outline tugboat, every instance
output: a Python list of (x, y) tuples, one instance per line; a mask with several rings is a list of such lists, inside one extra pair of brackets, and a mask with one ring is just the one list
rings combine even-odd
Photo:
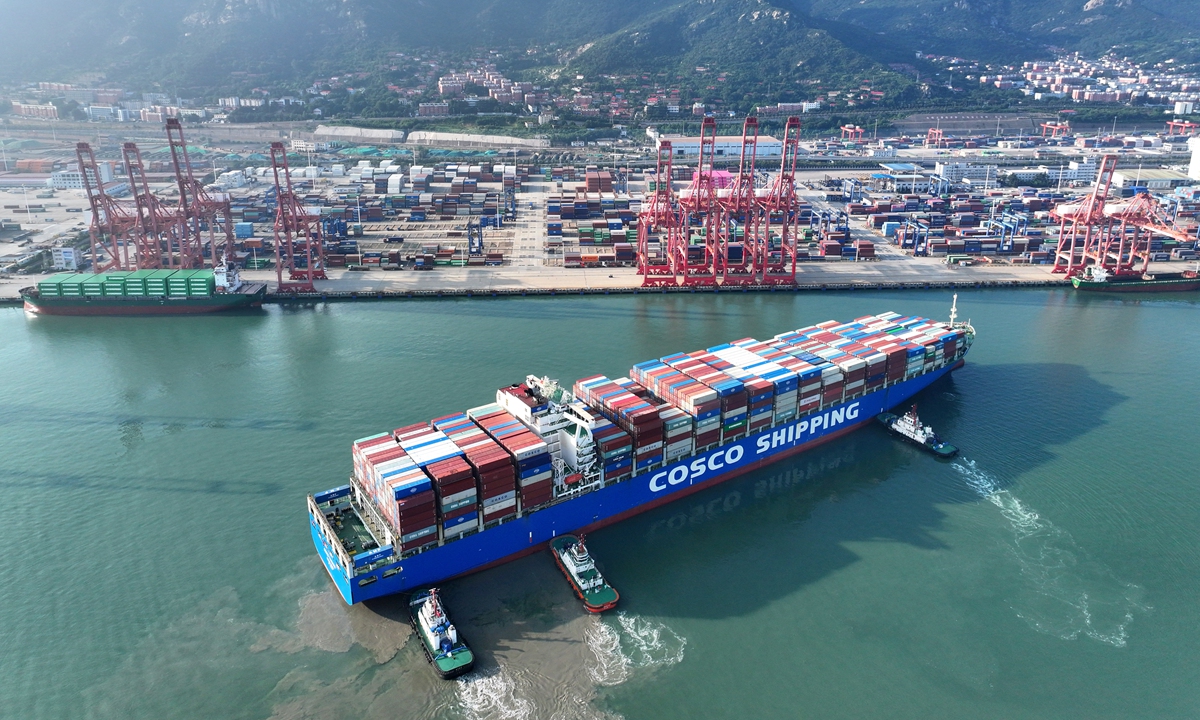
[(877, 416), (877, 420), (892, 432), (908, 441), (925, 449), (940, 458), (949, 458), (957, 454), (958, 448), (951, 444), (944, 442), (934, 431), (931, 427), (922, 423), (917, 414), (915, 404), (908, 413), (900, 417), (890, 413), (884, 413)]
[(470, 671), (474, 664), (474, 655), (447, 616), (441, 603), (438, 588), (432, 588), (414, 595), (409, 603), (411, 624), (421, 640), (424, 654), (441, 678), (449, 680), (460, 676)]
[(599, 613), (617, 606), (620, 594), (605, 581), (587, 550), (582, 536), (564, 535), (551, 540), (550, 547), (556, 563), (567, 578), (575, 593), (583, 602), (586, 610), (592, 613)]

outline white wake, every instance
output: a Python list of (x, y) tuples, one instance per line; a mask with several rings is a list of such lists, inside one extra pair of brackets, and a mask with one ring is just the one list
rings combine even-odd
[(458, 700), (464, 716), (470, 720), (525, 720), (533, 717), (533, 704), (527, 699), (519, 695), (514, 680), (502, 668), (486, 671), (475, 671), (456, 679)]
[(978, 494), (996, 507), (1009, 524), (1013, 539), (1007, 544), (1027, 585), (1021, 599), (1013, 608), (1036, 631), (1074, 640), (1081, 635), (1118, 647), (1126, 646), (1129, 626), (1136, 612), (1150, 610), (1140, 602), (1142, 587), (1119, 580), (1107, 566), (1090, 558), (1069, 533), (1041, 516), (1009, 491), (1001, 488), (997, 479), (981, 469), (971, 460), (959, 459), (951, 465)]

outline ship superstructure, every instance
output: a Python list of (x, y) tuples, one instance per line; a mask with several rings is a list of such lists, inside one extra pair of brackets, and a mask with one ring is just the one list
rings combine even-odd
[(748, 338), (690, 353), (677, 353), (634, 365), (628, 377), (591, 376), (577, 381), (570, 390), (543, 376), (498, 389), (494, 403), (354, 441), (354, 472), (348, 484), (308, 497), (312, 538), (334, 582), (348, 604), (435, 583), (531, 552), (557, 537), (604, 526), (832, 439), (902, 403), (962, 363), (976, 333), (970, 324), (885, 313), (845, 323), (833, 321), (779, 334), (767, 342)]

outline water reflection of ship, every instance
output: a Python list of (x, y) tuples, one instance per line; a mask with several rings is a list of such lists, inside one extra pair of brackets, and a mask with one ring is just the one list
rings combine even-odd
[[(874, 439), (851, 436), (766, 470), (761, 470), (697, 494), (687, 502), (652, 512), (635, 522), (643, 523), (644, 531), (630, 536), (640, 535), (658, 545), (684, 533), (690, 528), (716, 521), (743, 522), (741, 516), (757, 511), (796, 514), (787, 520), (803, 519), (821, 499), (848, 495), (887, 476), (905, 457), (894, 448), (882, 447)], [(864, 453), (860, 443), (870, 443), (870, 451)], [(755, 518), (753, 524), (757, 526), (763, 520)], [(781, 499), (787, 502), (771, 503)]]

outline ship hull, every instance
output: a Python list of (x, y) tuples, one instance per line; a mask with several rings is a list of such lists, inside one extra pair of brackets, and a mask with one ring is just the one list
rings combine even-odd
[(639, 474), (627, 480), (559, 502), (482, 531), (374, 569), (365, 574), (348, 577), (310, 507), (310, 530), (318, 555), (345, 602), (352, 604), (433, 584), (505, 563), (535, 552), (559, 535), (586, 533), (658, 507), (810, 449), (860, 428), (883, 412), (899, 405), (961, 365), (960, 361), (776, 426), (721, 446)]
[(262, 305), (266, 292), (266, 285), (261, 285), (247, 292), (222, 293), (209, 296), (136, 296), (42, 297), (29, 294), (22, 294), (25, 310), (42, 315), (71, 316), (114, 316), (203, 314), (258, 307)]
[(1076, 289), (1083, 291), (1095, 291), (1121, 293), (1145, 293), (1194, 291), (1200, 288), (1200, 278), (1177, 278), (1157, 280), (1115, 281), (1098, 282), (1085, 280), (1077, 277), (1072, 279), (1072, 283)]

